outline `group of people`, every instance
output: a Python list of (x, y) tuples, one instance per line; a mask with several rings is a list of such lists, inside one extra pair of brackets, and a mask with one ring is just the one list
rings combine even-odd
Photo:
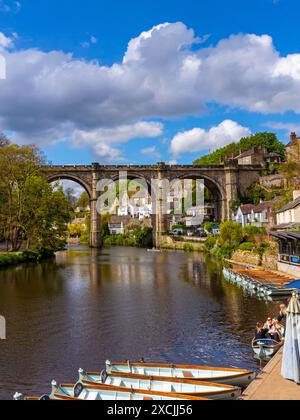
[(287, 306), (284, 304), (280, 304), (280, 310), (279, 315), (275, 318), (269, 317), (265, 324), (261, 322), (257, 323), (255, 335), (255, 340), (269, 339), (273, 339), (275, 341), (280, 342), (284, 339), (286, 323), (287, 311)]

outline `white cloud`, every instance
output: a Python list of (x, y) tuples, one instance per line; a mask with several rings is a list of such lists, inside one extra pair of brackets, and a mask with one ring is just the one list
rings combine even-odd
[(139, 122), (131, 125), (124, 125), (111, 128), (102, 128), (89, 131), (79, 130), (75, 130), (72, 140), (74, 147), (82, 148), (84, 147), (90, 149), (99, 157), (108, 161), (124, 160), (121, 151), (113, 145), (119, 145), (133, 139), (146, 138), (154, 138), (160, 136), (163, 131), (163, 126), (161, 123), (151, 122)]
[(150, 147), (144, 148), (141, 150), (141, 154), (145, 155), (150, 158), (154, 158), (158, 159), (161, 158), (161, 153), (157, 150), (156, 146), (152, 146)]
[(13, 46), (13, 40), (10, 38), (4, 35), (4, 34), (0, 32), (0, 52), (3, 49), (7, 49)]
[(292, 132), (300, 133), (300, 122), (295, 123), (293, 122), (275, 122), (269, 121), (264, 125), (270, 129), (278, 131), (284, 131), (288, 136)]
[(0, 10), (1, 12), (10, 13), (17, 13), (21, 10), (22, 6), (20, 2), (18, 1), (4, 0), (0, 0)]
[[(111, 66), (104, 66), (98, 63), (75, 59), (72, 55), (57, 51), (44, 52), (37, 49), (9, 50), (9, 45), (3, 46), (7, 65), (7, 79), (0, 84), (0, 130), (14, 131), (14, 138), (23, 142), (35, 141), (40, 144), (48, 144), (63, 138), (76, 140), (78, 132), (89, 133), (99, 132), (109, 143), (110, 135), (121, 136), (113, 145), (100, 142), (96, 146), (91, 142), (98, 154), (106, 154), (107, 148), (112, 147), (114, 157), (117, 153), (117, 142), (122, 142), (122, 130), (127, 126), (133, 127), (140, 122), (158, 118), (166, 120), (200, 114), (212, 102), (235, 108), (264, 113), (279, 113), (291, 110), (300, 114), (300, 54), (281, 56), (274, 46), (272, 38), (267, 35), (239, 34), (222, 40), (215, 46), (207, 48), (201, 43), (203, 39), (196, 37), (193, 30), (179, 22), (159, 25), (131, 40), (122, 61)], [(2, 33), (2, 45), (6, 42)]]
[(98, 43), (98, 40), (95, 36), (91, 35), (89, 41), (85, 41), (80, 44), (83, 48), (87, 49), (88, 48), (92, 45), (94, 45)]
[(171, 152), (175, 155), (191, 152), (200, 152), (209, 149), (213, 149), (222, 147), (233, 142), (238, 142), (242, 137), (249, 136), (251, 133), (250, 129), (242, 126), (231, 120), (226, 120), (207, 131), (201, 128), (197, 128), (187, 131), (178, 133), (173, 139), (171, 143)]

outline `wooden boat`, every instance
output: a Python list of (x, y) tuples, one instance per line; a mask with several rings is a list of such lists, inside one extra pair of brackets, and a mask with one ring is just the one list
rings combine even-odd
[(106, 365), (106, 369), (108, 373), (125, 373), (128, 375), (138, 375), (149, 376), (157, 378), (177, 378), (186, 379), (203, 382), (211, 382), (228, 385), (243, 387), (247, 387), (256, 377), (256, 373), (246, 370), (235, 369), (227, 368), (209, 367), (185, 365), (152, 364), (144, 363), (111, 363), (107, 360)]
[(74, 385), (70, 384), (63, 384), (59, 386), (54, 380), (52, 383), (52, 391), (50, 395), (45, 395), (40, 398), (30, 397), (23, 397), (22, 394), (15, 394), (14, 399), (19, 400), (67, 400), (108, 401), (173, 401), (191, 400), (204, 401), (209, 399), (199, 398), (201, 397), (161, 392), (155, 392), (147, 390), (138, 390), (132, 389), (124, 390), (123, 388), (104, 385), (87, 385), (80, 382)]
[(253, 350), (254, 352), (260, 359), (265, 360), (271, 358), (280, 350), (284, 343), (284, 341), (278, 342), (272, 339), (261, 339), (259, 340), (253, 340), (252, 345)]
[(127, 391), (131, 389), (138, 389), (142, 391), (149, 390), (155, 393), (158, 392), (168, 393), (179, 395), (188, 395), (213, 399), (220, 399), (224, 400), (229, 399), (237, 399), (241, 394), (241, 389), (227, 385), (216, 384), (207, 382), (202, 382), (176, 378), (157, 378), (139, 375), (130, 375), (130, 377), (125, 373), (109, 374), (105, 371), (98, 373), (85, 373), (82, 369), (79, 372), (79, 380), (86, 385), (91, 386), (102, 384), (111, 387), (117, 387), (123, 391)]

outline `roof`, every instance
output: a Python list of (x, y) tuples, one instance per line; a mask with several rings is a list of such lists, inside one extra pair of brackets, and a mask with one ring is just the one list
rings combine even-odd
[(290, 223), (286, 223), (275, 226), (275, 229), (280, 230), (287, 230), (296, 229), (300, 229), (300, 223), (296, 223), (292, 222)]
[(122, 224), (126, 225), (132, 221), (132, 220), (131, 216), (111, 216), (110, 219), (109, 223), (112, 224), (119, 224), (124, 223)]
[(278, 232), (273, 231), (269, 233), (271, 234), (270, 235), (282, 240), (290, 240), (288, 239), (296, 240), (300, 240), (300, 231), (279, 232)]
[(300, 141), (300, 137), (299, 137), (292, 139), (286, 146), (286, 148), (292, 147), (294, 146)]
[(299, 206), (300, 206), (300, 196), (299, 198), (289, 203), (277, 212), (280, 213), (282, 213), (286, 211), (294, 209)]
[(247, 204), (245, 205), (241, 205), (240, 208), (241, 212), (245, 215), (246, 214), (251, 214), (255, 207), (253, 204)]
[(253, 213), (252, 212), (252, 211), (255, 213), (260, 213), (266, 210), (274, 209), (273, 208), (274, 203), (272, 202), (263, 202), (257, 205), (250, 204), (242, 205), (240, 207), (241, 210), (244, 215)]
[(254, 212), (258, 213), (264, 211), (264, 210), (268, 210), (273, 209), (273, 207), (274, 203), (272, 202), (263, 202), (261, 203), (256, 206), (255, 205)]
[(236, 159), (239, 159), (251, 156), (255, 154), (253, 150), (254, 149), (250, 149), (250, 150), (244, 152), (237, 156), (236, 155)]

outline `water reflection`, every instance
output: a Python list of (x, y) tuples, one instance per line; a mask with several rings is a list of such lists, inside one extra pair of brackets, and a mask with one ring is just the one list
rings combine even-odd
[(144, 358), (151, 360), (170, 362), (235, 366), (253, 369), (257, 366), (249, 346), (256, 320), (265, 320), (269, 314), (275, 312), (275, 307), (243, 295), (241, 290), (223, 280), (220, 267), (211, 260), (206, 260), (202, 255), (171, 252), (155, 253), (129, 248), (114, 248), (100, 252), (83, 248), (74, 248), (58, 254), (56, 260), (33, 266), (19, 267), (0, 271), (0, 313), (7, 317), (8, 340), (0, 343), (0, 398), (9, 398), (17, 390), (26, 393), (42, 393), (48, 391), (50, 381), (54, 378), (59, 381), (73, 381), (77, 379), (76, 370), (80, 367), (90, 370), (100, 369), (106, 359), (119, 360)]

